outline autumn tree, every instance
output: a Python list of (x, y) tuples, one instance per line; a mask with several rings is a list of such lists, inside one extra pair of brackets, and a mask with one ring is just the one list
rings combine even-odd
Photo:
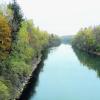
[(1, 51), (10, 50), (11, 44), (11, 31), (7, 20), (6, 17), (5, 17), (1, 15), (0, 16), (0, 49)]

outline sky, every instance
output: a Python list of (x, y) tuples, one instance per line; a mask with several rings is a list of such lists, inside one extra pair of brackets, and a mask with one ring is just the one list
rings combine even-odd
[[(100, 23), (100, 0), (17, 0), (17, 1), (20, 5), (24, 15), (26, 18), (31, 19), (29, 18), (33, 19), (33, 21), (35, 25), (40, 27), (40, 29), (48, 31), (50, 33), (52, 33), (60, 35), (71, 35), (75, 34), (80, 30), (78, 29), (90, 26), (99, 25)], [(3, 1), (7, 2), (10, 0), (4, 0)], [(1, 1), (3, 0), (0, 0)]]

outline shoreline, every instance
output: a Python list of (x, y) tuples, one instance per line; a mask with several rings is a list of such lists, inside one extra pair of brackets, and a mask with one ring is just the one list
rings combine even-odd
[(93, 55), (100, 56), (100, 52), (87, 51), (87, 50), (77, 47), (72, 45), (72, 47), (80, 50)]
[(19, 91), (14, 100), (19, 100), (19, 99), (21, 95), (24, 90), (24, 89), (27, 85), (29, 81), (32, 76), (32, 74), (38, 66), (38, 65), (41, 61), (42, 55), (41, 53), (40, 56), (37, 58), (35, 58), (35, 62), (33, 59), (33, 65), (32, 63), (33, 68), (32, 71), (28, 77), (27, 76), (24, 82), (23, 81), (21, 88), (20, 87)]

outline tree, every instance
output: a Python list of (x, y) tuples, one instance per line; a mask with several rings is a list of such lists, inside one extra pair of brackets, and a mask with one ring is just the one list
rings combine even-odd
[(0, 100), (5, 100), (9, 99), (9, 89), (1, 80), (0, 82)]
[(10, 50), (11, 46), (11, 31), (8, 23), (6, 17), (0, 15), (0, 49), (1, 51)]
[(21, 26), (21, 22), (23, 21), (23, 16), (21, 12), (21, 10), (19, 6), (16, 1), (17, 0), (13, 0), (13, 3), (11, 4), (9, 4), (8, 8), (12, 10), (13, 14), (13, 19), (12, 17), (11, 23), (12, 33), (11, 31), (12, 35), (12, 39), (15, 40), (16, 40), (17, 33), (19, 30)]
[(73, 41), (73, 46), (74, 46), (82, 50), (89, 52), (100, 52), (100, 26), (95, 26), (94, 28), (92, 27), (85, 28), (80, 30), (76, 36), (75, 37)]

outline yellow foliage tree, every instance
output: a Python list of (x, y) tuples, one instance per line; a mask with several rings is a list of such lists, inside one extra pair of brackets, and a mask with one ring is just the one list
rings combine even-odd
[(0, 51), (6, 51), (10, 50), (11, 46), (11, 30), (8, 22), (5, 16), (0, 15)]

